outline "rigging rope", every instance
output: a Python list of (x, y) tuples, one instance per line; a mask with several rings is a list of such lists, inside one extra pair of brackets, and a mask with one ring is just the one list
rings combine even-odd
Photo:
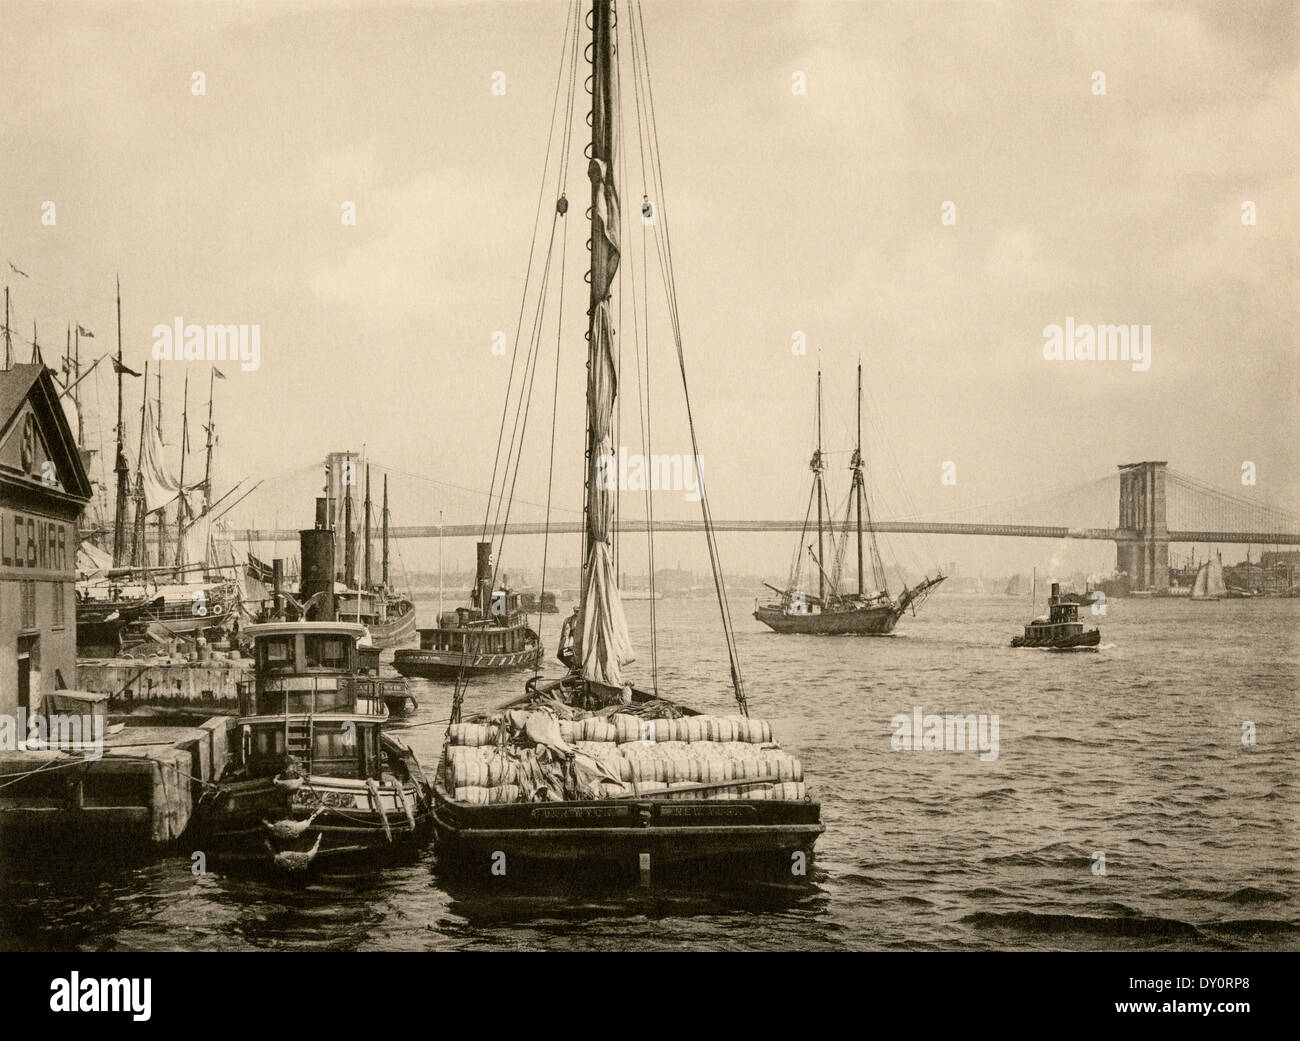
[(702, 516), (705, 524), (706, 541), (730, 662), (733, 690), (742, 714), (748, 715), (737, 645), (722, 573), (704, 471), (699, 462), (701, 456), (691, 403), (682, 342), (673, 271), (670, 234), (666, 207), (661, 204), (665, 197), (651, 74), (641, 4), (635, 4), (640, 38), (640, 55), (644, 73), (646, 109), (649, 118), (648, 131), (651, 144), (653, 183), (656, 187), (655, 195), (661, 205), (657, 208), (656, 221), (662, 220), (662, 228), (656, 222), (654, 238), (668, 302), (668, 307), (682, 383), (687, 419), (696, 466)]
[(547, 145), (526, 269), (524, 285), (517, 323), (516, 333), (511, 353), (511, 364), (500, 423), (487, 504), (485, 510), (482, 534), (482, 539), (487, 540), (488, 518), (491, 512), (506, 418), (510, 409), (510, 400), (518, 354), (518, 348), (533, 265), (533, 261), (550, 163), (558, 106), (560, 86), (569, 52), (568, 33), (577, 5), (575, 1), (566, 18), (566, 25), (560, 65), (558, 69), (550, 125), (547, 137)]

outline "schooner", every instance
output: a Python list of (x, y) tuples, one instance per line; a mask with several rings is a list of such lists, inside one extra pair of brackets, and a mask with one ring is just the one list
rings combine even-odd
[[(824, 456), (822, 442), (822, 373), (818, 370), (816, 413), (817, 446), (811, 460), (812, 490), (794, 566), (785, 589), (769, 586), (780, 598), (755, 610), (754, 618), (779, 633), (835, 635), (889, 635), (904, 612), (919, 605), (945, 577), (941, 572), (904, 590), (897, 598), (891, 596), (872, 521), (864, 476), (861, 428), (862, 400), (862, 368), (860, 362), (857, 371), (857, 439), (851, 462), (852, 484), (844, 521), (838, 540), (831, 521), (829, 532), (833, 544), (834, 564), (828, 571), (825, 548), (830, 512), (824, 477)], [(800, 589), (803, 549), (815, 503), (817, 548), (808, 547), (808, 553), (817, 571), (817, 594)], [(840, 584), (850, 522), (856, 532), (857, 591), (841, 591)], [(869, 547), (873, 586), (866, 586), (864, 570), (864, 536)]]

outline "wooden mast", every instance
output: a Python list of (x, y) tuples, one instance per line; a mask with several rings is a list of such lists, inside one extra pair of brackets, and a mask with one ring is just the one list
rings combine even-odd
[(372, 577), (371, 571), (372, 555), (371, 514), (372, 505), (371, 496), (370, 468), (367, 462), (365, 474), (364, 530), (363, 565), (364, 587), (370, 589)]
[(8, 285), (5, 286), (5, 320), (4, 324), (5, 342), (5, 351), (4, 368), (7, 370), (12, 367), (12, 345), (10, 327), (10, 294)]
[[(156, 511), (157, 529), (157, 558), (161, 566), (166, 557), (165, 507), (161, 507)], [(158, 369), (157, 380), (158, 384), (156, 400), (156, 428), (160, 447), (163, 442), (163, 404), (162, 399), (163, 367), (160, 363)]]
[(824, 546), (824, 529), (822, 471), (823, 464), (822, 433), (822, 374), (819, 366), (817, 378), (817, 396), (816, 411), (817, 445), (812, 467), (814, 475), (814, 492), (817, 502), (818, 540), (818, 554), (817, 558), (818, 576), (819, 602), (824, 605), (825, 601)]
[(148, 361), (146, 360), (143, 376), (143, 383), (139, 442), (137, 458), (137, 477), (135, 487), (135, 508), (132, 533), (131, 564), (137, 567), (148, 567), (148, 562), (145, 541), (145, 527), (146, 521), (143, 482), (143, 452), (148, 391)]
[(382, 583), (386, 590), (389, 585), (389, 514), (388, 497), (387, 474), (385, 474), (383, 485), (382, 537)]
[(215, 365), (210, 374), (209, 405), (206, 428), (206, 452), (204, 486), (204, 500), (203, 512), (207, 513), (211, 505), (211, 471), (214, 442), (213, 419), (213, 403), (215, 379)]
[(174, 562), (179, 569), (185, 562), (183, 558), (184, 546), (184, 522), (186, 510), (185, 485), (185, 464), (188, 445), (188, 370), (185, 377), (183, 396), (183, 411), (179, 484), (179, 492), (177, 510), (177, 543)]
[[(344, 520), (345, 543), (344, 552), (344, 572), (343, 581), (346, 587), (350, 589), (354, 587), (355, 556), (355, 541), (353, 527), (352, 483), (345, 481)], [(351, 464), (351, 455), (349, 454), (346, 463)], [(354, 471), (351, 472), (355, 481)]]
[(862, 368), (859, 360), (857, 371), (857, 412), (856, 445), (852, 463), (854, 475), (856, 518), (858, 596), (864, 595), (864, 571), (862, 517), (862, 503), (865, 493), (863, 484), (861, 443), (862, 375)]
[(117, 320), (117, 357), (116, 361), (117, 393), (116, 457), (115, 465), (116, 479), (116, 501), (114, 525), (113, 556), (113, 566), (122, 566), (125, 555), (125, 527), (128, 491), (128, 467), (124, 450), (123, 399), (123, 369), (121, 320), (120, 275), (117, 280), (116, 302)]
[(81, 327), (78, 323), (74, 336), (74, 344), (73, 367), (75, 382), (73, 388), (75, 392), (73, 398), (77, 420), (77, 439), (79, 449), (84, 449), (84, 428), (81, 404), (79, 350), (79, 340)]

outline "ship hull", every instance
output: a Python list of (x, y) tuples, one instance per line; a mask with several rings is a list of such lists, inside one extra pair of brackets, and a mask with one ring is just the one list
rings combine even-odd
[(444, 789), (435, 784), (433, 820), (439, 869), (460, 878), (499, 882), (501, 874), (516, 881), (537, 881), (569, 876), (575, 869), (607, 881), (698, 880), (703, 876), (800, 881), (811, 867), (814, 843), (824, 830), (819, 818), (820, 803), (811, 799), (798, 802), (686, 801), (647, 798), (473, 806), (453, 802)]
[(1079, 650), (1096, 648), (1100, 642), (1100, 632), (1097, 628), (1082, 633), (1047, 637), (1039, 637), (1019, 636), (1012, 639), (1011, 646), (1057, 650)]
[(760, 608), (754, 612), (754, 618), (777, 632), (785, 634), (834, 635), (865, 635), (880, 636), (892, 634), (901, 612), (891, 606), (876, 606), (856, 610), (824, 612), (804, 614), (787, 614), (778, 608)]
[(416, 608), (412, 605), (408, 610), (396, 618), (380, 623), (365, 623), (373, 646), (383, 649), (387, 649), (408, 641), (415, 632), (416, 626)]
[[(268, 778), (224, 783), (210, 796), (210, 804), (200, 808), (197, 834), (209, 855), (218, 862), (273, 864), (275, 853), (287, 851), (306, 853), (321, 839), (309, 866), (361, 857), (371, 857), (406, 848), (418, 848), (429, 836), (433, 825), (428, 789), (418, 781), (379, 783), (375, 795), (355, 780), (308, 777), (296, 792), (286, 792)], [(291, 839), (277, 838), (264, 822), (305, 821), (323, 803), (326, 809), (299, 835)]]
[(455, 678), (463, 672), (470, 674), (501, 672), (534, 667), (540, 663), (543, 651), (538, 647), (520, 651), (489, 654), (464, 653), (459, 651), (443, 651), (419, 649), (403, 649), (394, 653), (393, 668), (400, 674), (407, 677), (434, 678)]

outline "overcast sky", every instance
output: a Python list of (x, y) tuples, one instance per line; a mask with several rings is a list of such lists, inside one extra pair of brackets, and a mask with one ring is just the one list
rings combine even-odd
[[(1297, 510), (1297, 8), (1291, 4), (645, 3), (644, 14), (674, 256), (682, 335), (716, 518), (803, 516), (817, 357), (826, 371), (833, 498), (843, 496), (852, 429), (853, 367), (861, 356), (868, 388), (868, 448), (882, 516), (961, 510), (1106, 477), (1118, 463), (1154, 458), (1227, 490)], [(0, 58), (0, 260), (23, 339), (35, 323), (48, 362), (60, 353), (69, 321), (95, 331), (82, 354), (114, 345), (113, 276), (121, 272), (125, 360), (143, 367), (155, 324), (186, 321), (261, 325), (261, 367), (216, 385), (221, 474), (268, 480), (232, 517), (250, 525), (308, 526), (325, 451), (360, 447), (390, 468), (395, 523), (481, 520), (510, 358), (491, 353), (496, 330), (513, 342), (567, 17), (564, 4), (33, 4), (8, 0)], [(566, 191), (571, 199), (555, 477), (556, 517), (571, 518), (580, 500), (586, 177), (582, 94)], [(1152, 365), (1045, 360), (1044, 327), (1075, 322), (1151, 326)], [(902, 563), (1025, 570), (1053, 554), (1049, 544), (932, 538), (890, 542)], [(552, 295), (515, 517), (539, 520), (545, 499), (556, 320)], [(671, 339), (651, 320), (654, 451), (689, 453)], [(729, 570), (785, 572), (794, 536), (723, 537)], [(91, 442), (112, 438), (112, 381), (87, 381)], [(1089, 570), (1114, 564), (1109, 543), (1071, 543), (1062, 561)], [(1114, 524), (1104, 500), (1082, 496), (1057, 523)], [(164, 377), (167, 424), (177, 425), (185, 363), (170, 363)], [(632, 217), (644, 193), (639, 154), (630, 148), (622, 197)], [(660, 563), (702, 563), (702, 538), (674, 537)], [(208, 366), (193, 364), (190, 400), (206, 410)], [(696, 507), (666, 493), (654, 505), (659, 516), (691, 516)], [(626, 274), (639, 271), (640, 227), (625, 237)], [(437, 561), (431, 545), (404, 544), (408, 566)], [(624, 64), (624, 120), (635, 126), (630, 64)], [(639, 451), (635, 413), (624, 413), (624, 444)], [(577, 537), (561, 541), (560, 562), (576, 561)], [(128, 380), (128, 413), (139, 409), (140, 381)], [(1241, 486), (1242, 462), (1256, 464), (1258, 485)], [(340, 221), (346, 201), (356, 203), (356, 227)], [(955, 463), (956, 485), (941, 484), (944, 462)], [(55, 202), (57, 224), (42, 224), (44, 202)], [(791, 353), (795, 333), (805, 334), (808, 354)], [(622, 321), (626, 367), (632, 322)]]

